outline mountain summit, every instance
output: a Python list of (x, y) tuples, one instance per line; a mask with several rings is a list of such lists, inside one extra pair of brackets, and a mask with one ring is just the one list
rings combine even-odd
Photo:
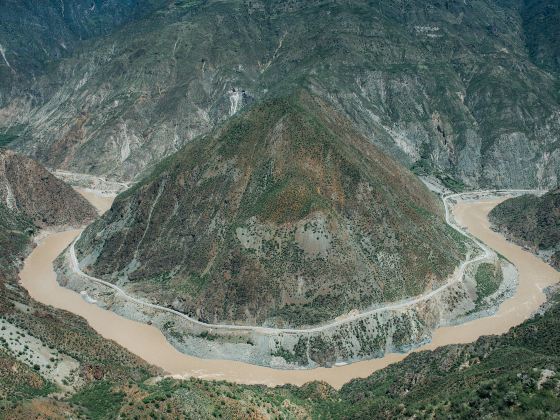
[(354, 309), (417, 295), (445, 280), (461, 259), (460, 247), (443, 221), (440, 203), (412, 174), (379, 151), (364, 138), (351, 129), (349, 123), (324, 104), (305, 93), (263, 104), (232, 120), (221, 129), (196, 141), (160, 164), (154, 173), (130, 191), (118, 197), (110, 212), (87, 229), (78, 245), (78, 257), (86, 271), (120, 285), (131, 291), (209, 322), (271, 323), (275, 325), (311, 324), (330, 319)]

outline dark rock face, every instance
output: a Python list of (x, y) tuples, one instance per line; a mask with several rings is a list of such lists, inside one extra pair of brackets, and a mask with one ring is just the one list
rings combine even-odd
[(160, 164), (152, 175), (131, 190), (119, 196), (108, 213), (85, 231), (78, 245), (79, 257), (87, 270), (110, 281), (117, 281), (132, 291), (210, 322), (225, 321), (297, 325), (318, 323), (356, 308), (417, 295), (445, 280), (462, 258), (461, 244), (443, 221), (441, 203), (411, 173), (381, 152), (351, 128), (351, 124), (322, 101), (303, 95), (275, 100), (254, 108), (213, 133), (196, 141)]
[(536, 197), (532, 195), (525, 195), (520, 197), (509, 199), (494, 208), (489, 214), (489, 218), (496, 228), (521, 245), (529, 247), (532, 251), (541, 255), (555, 268), (560, 269), (560, 189), (556, 189), (540, 197)]
[(93, 220), (96, 216), (96, 211), (86, 200), (69, 186), (52, 175), (38, 163), (24, 156), (19, 155), (11, 151), (0, 149), (0, 201), (10, 211), (20, 213), (38, 227), (45, 227), (59, 225), (67, 225), (80, 226)]
[[(465, 2), (457, 0), (442, 2), (409, 1), (405, 4), (375, 1), (305, 1), (166, 2), (164, 7), (152, 1), (94, 2), (94, 11), (82, 1), (60, 3), (70, 8), (64, 14), (73, 17), (68, 27), (76, 39), (90, 37), (68, 53), (62, 54), (58, 34), (53, 38), (48, 72), (9, 94), (10, 100), (0, 101), (0, 128), (9, 127), (12, 146), (54, 167), (130, 179), (201, 134), (205, 134), (252, 101), (285, 94), (305, 84), (347, 116), (367, 138), (402, 163), (418, 171), (448, 175), (471, 186), (556, 186), (560, 173), (558, 71), (558, 31), (556, 2)], [(0, 35), (8, 63), (25, 56), (28, 46), (35, 49), (28, 56), (41, 57), (44, 40), (24, 39), (25, 45), (7, 46), (8, 37)], [(53, 0), (40, 7), (49, 28), (63, 28), (59, 3)], [(0, 73), (14, 74), (0, 56)], [(23, 14), (16, 6), (7, 16)], [(0, 96), (12, 86), (0, 88)]]
[(530, 56), (535, 63), (546, 70), (551, 70), (557, 73), (560, 71), (560, 44), (558, 41), (560, 38), (560, 3), (554, 0), (525, 0), (521, 9), (521, 14), (523, 21), (524, 30), (526, 37), (526, 43)]

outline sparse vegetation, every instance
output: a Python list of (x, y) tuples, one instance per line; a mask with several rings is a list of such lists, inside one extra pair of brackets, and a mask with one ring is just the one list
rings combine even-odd
[[(443, 282), (465, 254), (464, 240), (453, 234), (443, 221), (441, 204), (412, 174), (378, 150), (352, 128), (350, 123), (321, 100), (304, 90), (297, 94), (275, 99), (255, 106), (228, 121), (223, 128), (194, 141), (176, 154), (157, 165), (152, 174), (116, 200), (112, 210), (86, 230), (77, 246), (80, 255), (99, 255), (87, 270), (112, 282), (122, 274), (128, 278), (130, 287), (187, 314), (201, 314), (201, 320), (243, 322), (248, 318), (285, 326), (312, 325), (375, 303), (389, 302), (421, 294), (429, 281)], [(136, 268), (131, 271), (129, 246), (138, 245)]]
[[(483, 337), (472, 344), (447, 346), (434, 351), (415, 352), (401, 362), (379, 371), (364, 379), (354, 379), (338, 392), (325, 383), (313, 382), (300, 387), (290, 386), (271, 388), (264, 386), (245, 386), (216, 381), (166, 379), (152, 383), (134, 380), (99, 381), (89, 385), (69, 399), (73, 411), (94, 419), (161, 417), (212, 418), (236, 418), (248, 416), (274, 416), (282, 418), (366, 419), (373, 418), (461, 418), (474, 417), (552, 418), (560, 414), (559, 394), (560, 380), (557, 368), (560, 364), (560, 354), (557, 346), (560, 317), (558, 294), (553, 294), (550, 309), (542, 315), (538, 315), (502, 336)], [(27, 402), (44, 392), (37, 394), (18, 394), (22, 397), (0, 403), (5, 414), (24, 413), (31, 409)], [(66, 402), (60, 401), (54, 410), (69, 410)], [(314, 347), (326, 344), (317, 342)], [(49, 400), (41, 399), (46, 405)]]

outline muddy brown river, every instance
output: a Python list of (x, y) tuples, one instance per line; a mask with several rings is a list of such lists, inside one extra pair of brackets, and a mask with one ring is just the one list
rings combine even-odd
[[(47, 235), (27, 258), (20, 274), (21, 283), (37, 301), (69, 311), (86, 319), (91, 326), (105, 338), (113, 340), (141, 358), (175, 376), (192, 376), (200, 378), (225, 380), (246, 384), (282, 385), (288, 383), (298, 385), (315, 380), (326, 381), (337, 389), (353, 378), (366, 377), (373, 372), (405, 358), (408, 354), (389, 354), (382, 358), (329, 368), (320, 368), (305, 370), (280, 370), (227, 360), (201, 359), (183, 354), (170, 345), (160, 331), (155, 327), (127, 319), (84, 301), (79, 294), (57, 284), (52, 262), (72, 241), (80, 233), (79, 229)], [(433, 332), (433, 341), (413, 351), (426, 350), (449, 344), (472, 342), (482, 335), (499, 334), (524, 321), (546, 300), (542, 289), (560, 281), (560, 274), (534, 255), (509, 242), (503, 237), (490, 229), (487, 214), (502, 199), (459, 203), (453, 210), (457, 222), (482, 241), (511, 261), (519, 271), (519, 285), (514, 296), (502, 304), (495, 315), (455, 326), (439, 328)], [(108, 209), (112, 201), (111, 197), (103, 197), (88, 191), (79, 191), (102, 212)]]

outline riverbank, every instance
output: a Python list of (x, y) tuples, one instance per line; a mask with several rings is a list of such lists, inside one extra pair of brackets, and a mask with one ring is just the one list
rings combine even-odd
[[(398, 302), (385, 302), (321, 324), (297, 328), (278, 328), (224, 324), (207, 324), (175, 310), (144, 299), (124, 284), (116, 285), (82, 272), (75, 251), (74, 243), (54, 262), (59, 284), (83, 295), (86, 300), (129, 319), (156, 326), (171, 344), (182, 353), (199, 358), (234, 360), (260, 366), (291, 370), (338, 366), (379, 358), (391, 353), (406, 353), (431, 340), (433, 330), (442, 326), (456, 325), (493, 314), (503, 300), (513, 295), (517, 282), (517, 273), (514, 267), (481, 243), (477, 243), (455, 223), (450, 210), (453, 201), (464, 198), (463, 194), (444, 195), (445, 218), (451, 230), (464, 244), (467, 256), (445, 283), (423, 293)], [(481, 299), (476, 276), (479, 266), (488, 263), (499, 266), (504, 275), (499, 288)]]
[[(70, 244), (79, 232), (71, 231), (53, 234), (43, 239), (27, 260), (21, 273), (22, 283), (35, 299), (70, 311), (82, 316), (104, 337), (113, 340), (150, 363), (160, 367), (172, 375), (189, 376), (210, 379), (223, 379), (241, 383), (260, 383), (271, 385), (290, 383), (299, 385), (312, 380), (323, 380), (338, 388), (353, 378), (366, 376), (375, 371), (404, 358), (406, 354), (388, 354), (381, 358), (353, 363), (348, 365), (304, 370), (279, 370), (235, 361), (202, 359), (186, 355), (176, 350), (156, 327), (132, 321), (97, 306), (89, 304), (77, 293), (58, 285), (52, 264), (57, 255)], [(480, 336), (504, 332), (510, 327), (518, 324), (528, 317), (545, 299), (542, 288), (559, 281), (560, 274), (531, 254), (510, 243), (489, 228), (485, 222), (487, 213), (498, 201), (482, 201), (458, 203), (455, 210), (456, 218), (460, 224), (467, 226), (470, 232), (506, 257), (520, 269), (519, 286), (509, 305), (503, 304), (494, 316), (455, 326), (438, 328), (433, 332), (431, 342), (414, 350), (431, 349), (442, 345), (473, 341)], [(525, 308), (522, 315), (510, 308), (520, 305)], [(541, 274), (535, 283), (533, 273)], [(526, 269), (519, 268), (526, 265)]]

